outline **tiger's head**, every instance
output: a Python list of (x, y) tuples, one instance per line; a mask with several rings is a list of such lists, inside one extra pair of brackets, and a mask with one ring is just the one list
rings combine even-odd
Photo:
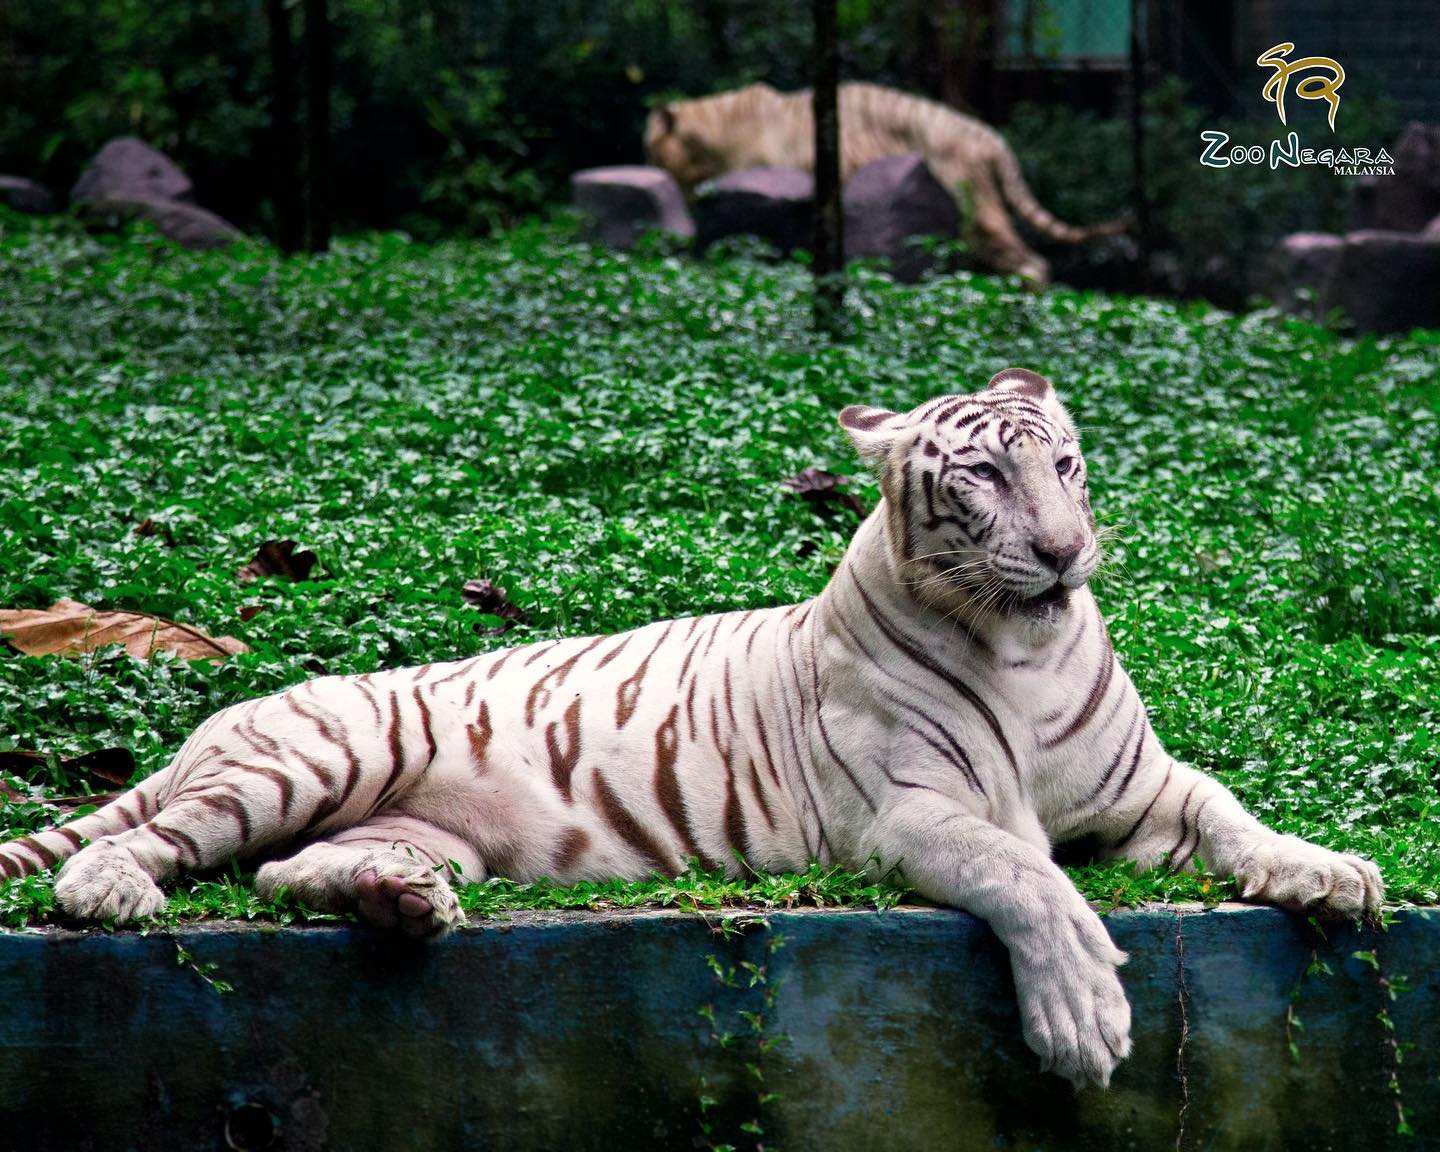
[(786, 122), (786, 110), (796, 106), (773, 87), (764, 83), (754, 83), (738, 89), (700, 98), (677, 101), (653, 110), (647, 118), (643, 142), (648, 163), (666, 169), (677, 181), (688, 199), (700, 184), (735, 168), (762, 165), (757, 145)]
[(1071, 591), (1083, 585), (1097, 568), (1100, 552), (1076, 430), (1048, 381), (1031, 371), (1011, 368), (997, 374), (982, 393), (938, 398), (904, 414), (855, 405), (842, 410), (839, 422), (862, 456), (877, 461), (885, 501), (889, 542), (901, 581), (919, 599), (937, 610), (962, 616), (1021, 617), (1036, 623), (1056, 620)]
[(728, 166), (725, 155), (709, 141), (706, 134), (685, 102), (654, 109), (647, 118), (644, 137), (645, 152), (648, 163), (663, 168), (672, 175), (688, 198), (699, 184), (725, 172)]

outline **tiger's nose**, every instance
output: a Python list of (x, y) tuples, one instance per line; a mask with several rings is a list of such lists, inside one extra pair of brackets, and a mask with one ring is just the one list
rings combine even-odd
[(1053, 571), (1058, 577), (1064, 574), (1083, 549), (1083, 542), (1075, 542), (1052, 551), (1043, 549), (1032, 542), (1032, 551), (1041, 564)]

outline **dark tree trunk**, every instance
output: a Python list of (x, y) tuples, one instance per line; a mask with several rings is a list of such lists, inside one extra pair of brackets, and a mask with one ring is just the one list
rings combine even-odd
[(995, 61), (999, 45), (999, 17), (998, 0), (969, 0), (961, 6), (964, 25), (955, 77), (947, 76), (944, 82), (943, 99), (947, 104), (972, 111), (981, 118), (991, 121), (1001, 119), (1002, 104), (997, 92)]
[(815, 320), (817, 327), (833, 334), (840, 326), (843, 301), (843, 217), (841, 205), (838, 94), (839, 74), (838, 35), (835, 0), (814, 0), (815, 41), (814, 45), (813, 114), (815, 137), (815, 242), (814, 246)]
[(265, 0), (269, 29), (269, 54), (272, 77), (270, 125), (273, 160), (271, 190), (276, 216), (276, 243), (288, 255), (301, 247), (301, 175), (296, 118), (296, 75), (290, 16), (284, 0)]
[(1132, 152), (1132, 197), (1141, 290), (1148, 292), (1151, 286), (1150, 267), (1150, 212), (1145, 180), (1145, 142), (1143, 108), (1144, 90), (1144, 54), (1142, 40), (1142, 21), (1145, 14), (1144, 0), (1131, 0), (1130, 5), (1130, 121)]
[(322, 252), (328, 249), (331, 233), (331, 198), (329, 144), (331, 67), (331, 34), (327, 0), (304, 0), (307, 97), (306, 116), (305, 215), (305, 249), (310, 252)]

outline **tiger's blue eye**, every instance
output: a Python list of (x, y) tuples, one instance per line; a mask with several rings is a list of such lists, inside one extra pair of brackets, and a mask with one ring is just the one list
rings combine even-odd
[(1000, 479), (1000, 474), (999, 470), (989, 463), (981, 463), (968, 466), (967, 470), (974, 476), (980, 479), (987, 480), (996, 480)]
[(1055, 466), (1057, 472), (1062, 478), (1068, 475), (1074, 470), (1075, 464), (1074, 458), (1067, 457), (1057, 461)]

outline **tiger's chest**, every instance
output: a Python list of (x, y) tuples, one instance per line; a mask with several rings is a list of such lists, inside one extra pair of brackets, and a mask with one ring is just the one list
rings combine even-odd
[(1150, 731), (1145, 709), (1102, 631), (1049, 653), (1047, 658), (1031, 659), (997, 677), (995, 695), (1002, 701), (1007, 727), (1016, 734), (1019, 786), (1026, 802), (1052, 838), (1061, 838), (1105, 805), (1141, 767), (1149, 748)]

